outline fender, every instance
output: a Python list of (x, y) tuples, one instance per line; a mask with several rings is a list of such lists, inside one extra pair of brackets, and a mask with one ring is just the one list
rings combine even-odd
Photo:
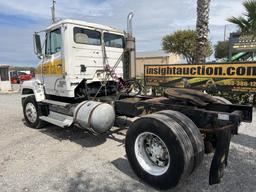
[(22, 97), (25, 97), (29, 95), (34, 95), (37, 102), (40, 102), (44, 100), (45, 98), (44, 87), (40, 80), (39, 80), (31, 79), (33, 80), (25, 81), (23, 82), (21, 86), (21, 91)]

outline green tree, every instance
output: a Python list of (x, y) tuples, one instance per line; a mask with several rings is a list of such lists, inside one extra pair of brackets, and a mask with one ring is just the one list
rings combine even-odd
[(196, 30), (197, 34), (196, 43), (196, 51), (195, 56), (196, 54), (195, 62), (198, 63), (204, 63), (207, 56), (206, 52), (207, 54), (206, 48), (207, 50), (209, 28), (208, 23), (209, 25), (209, 18), (210, 4), (210, 0), (197, 0), (197, 17)]
[[(195, 59), (196, 39), (196, 31), (192, 30), (181, 30), (177, 31), (172, 34), (164, 36), (162, 40), (162, 46), (163, 50), (184, 56), (188, 63), (195, 63)], [(207, 41), (207, 45), (205, 50), (204, 48), (205, 54), (206, 56), (210, 56), (212, 54), (212, 50), (210, 41)]]
[(243, 34), (252, 34), (256, 35), (256, 0), (248, 0), (243, 3), (243, 5), (246, 11), (243, 15), (244, 16), (234, 17), (234, 16), (227, 19), (227, 21), (228, 21), (236, 25)]
[(216, 45), (214, 47), (214, 52), (215, 58), (219, 59), (223, 58), (227, 58), (229, 54), (229, 41), (218, 41)]

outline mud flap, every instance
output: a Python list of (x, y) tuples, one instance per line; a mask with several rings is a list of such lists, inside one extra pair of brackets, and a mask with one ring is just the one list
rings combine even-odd
[(212, 160), (211, 165), (209, 179), (209, 184), (211, 185), (220, 183), (222, 178), (224, 174), (224, 169), (227, 165), (227, 162), (229, 150), (231, 135), (231, 133), (232, 129), (228, 128), (230, 129), (225, 129), (220, 131), (216, 133), (217, 139), (216, 149)]

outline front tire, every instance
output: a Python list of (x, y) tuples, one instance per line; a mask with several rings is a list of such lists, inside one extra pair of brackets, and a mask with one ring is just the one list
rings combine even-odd
[(29, 96), (25, 98), (23, 102), (23, 112), (25, 120), (29, 127), (38, 129), (43, 127), (44, 126), (44, 122), (43, 121), (39, 119), (40, 114), (41, 114), (37, 103), (35, 99), (35, 96)]

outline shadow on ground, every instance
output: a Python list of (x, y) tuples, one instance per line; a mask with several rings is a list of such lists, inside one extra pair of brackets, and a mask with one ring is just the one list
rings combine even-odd
[[(119, 145), (124, 145), (125, 139), (125, 134), (120, 132), (126, 128), (114, 128), (103, 134), (97, 135), (94, 134), (84, 129), (81, 129), (75, 126), (73, 126), (69, 128), (63, 128), (53, 125), (48, 124), (48, 125), (42, 128), (43, 129), (38, 129), (40, 132), (45, 134), (55, 139), (60, 141), (67, 140), (78, 144), (82, 146), (83, 147), (94, 147), (102, 144), (106, 142), (107, 139), (111, 139), (121, 144)], [(25, 121), (23, 118), (24, 125), (28, 127), (29, 127)]]
[[(238, 192), (242, 191), (247, 192), (255, 191), (255, 178), (256, 174), (255, 159), (255, 155), (238, 147), (231, 147), (229, 154), (228, 166), (225, 170), (223, 179), (221, 184), (209, 186), (208, 181), (210, 166), (212, 158), (212, 155), (205, 155), (205, 158), (201, 166), (191, 175), (179, 184), (175, 189), (169, 190), (171, 192), (177, 191), (182, 192), (202, 192), (206, 191), (227, 192), (229, 191)], [(90, 191), (94, 192), (99, 191), (154, 191), (154, 189), (142, 183), (133, 172), (127, 159), (120, 157), (110, 163), (117, 169), (106, 169), (102, 170), (102, 173), (86, 170), (82, 170), (73, 177), (67, 180), (67, 191), (71, 192)], [(78, 144), (84, 147), (93, 147), (104, 143), (107, 139), (111, 139), (123, 145), (124, 143), (125, 135), (122, 131), (122, 129), (116, 129), (102, 135), (96, 136), (90, 133), (75, 127), (64, 129), (50, 125), (39, 131), (50, 136), (58, 140), (69, 140)], [(241, 134), (232, 138), (232, 143), (251, 148), (255, 150), (256, 146), (255, 144), (256, 140), (255, 137), (243, 134)]]
[(133, 181), (129, 179), (125, 180), (124, 178), (120, 178), (115, 172), (111, 171), (108, 172), (109, 177), (102, 177), (101, 174), (96, 175), (93, 173), (83, 170), (85, 171), (78, 172), (74, 178), (71, 178), (68, 182), (68, 186), (67, 191), (70, 192), (82, 192), (86, 191), (95, 192), (102, 191), (106, 192), (121, 191), (135, 191), (139, 190), (142, 191), (146, 190), (149, 191), (150, 189), (149, 187), (145, 186), (137, 181)]
[(132, 170), (128, 161), (126, 158), (119, 158), (111, 162), (117, 169), (126, 175), (133, 179), (137, 180), (139, 179)]
[(243, 134), (238, 133), (240, 134), (232, 138), (231, 142), (241, 145), (245, 147), (247, 147), (251, 148), (255, 150), (256, 148), (256, 137), (251, 136)]

